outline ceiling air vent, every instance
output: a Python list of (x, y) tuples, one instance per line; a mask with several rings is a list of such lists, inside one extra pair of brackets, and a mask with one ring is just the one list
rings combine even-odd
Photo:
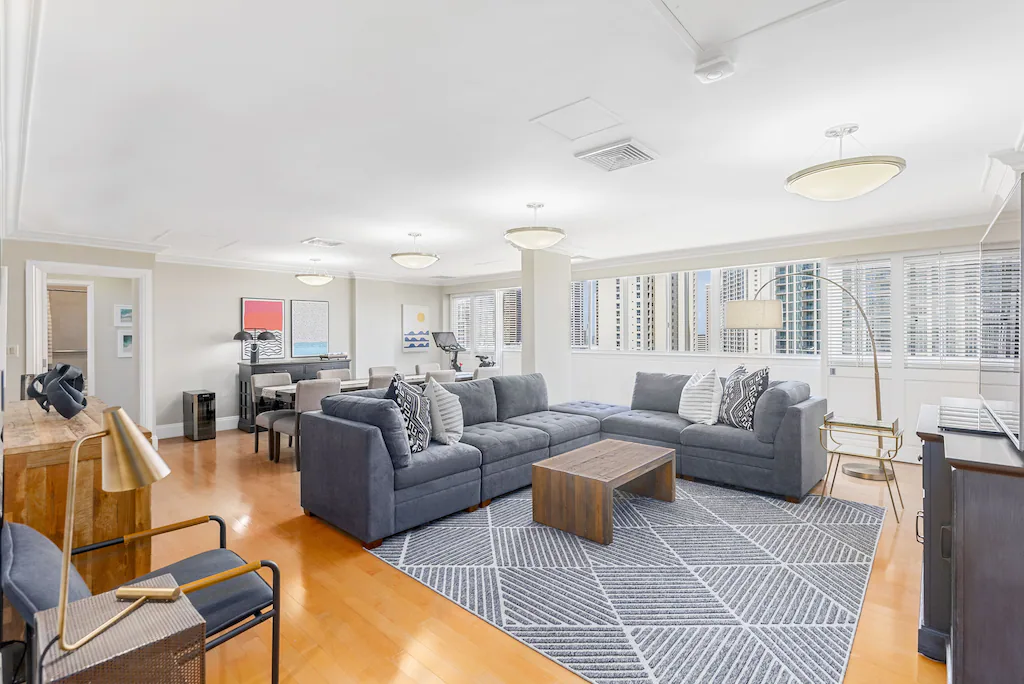
[(575, 154), (576, 158), (594, 165), (605, 171), (612, 171), (650, 162), (657, 158), (656, 154), (636, 141), (631, 139), (617, 142), (597, 148)]
[(331, 248), (338, 247), (344, 244), (343, 242), (330, 240), (317, 237), (312, 237), (301, 241), (302, 244), (318, 247)]

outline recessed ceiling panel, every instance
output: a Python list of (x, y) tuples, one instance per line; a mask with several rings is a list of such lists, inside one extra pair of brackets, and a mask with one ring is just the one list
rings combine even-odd
[(591, 98), (585, 99), (569, 104), (537, 117), (531, 120), (559, 134), (571, 141), (611, 128), (620, 124), (621, 120), (612, 112)]
[(823, 0), (718, 0), (712, 3), (705, 0), (663, 0), (665, 4), (696, 41), (706, 48), (725, 43), (742, 35), (819, 4)]

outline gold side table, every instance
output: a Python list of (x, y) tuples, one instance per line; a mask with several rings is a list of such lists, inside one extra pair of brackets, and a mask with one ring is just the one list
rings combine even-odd
[[(896, 457), (903, 444), (903, 431), (899, 424), (898, 419), (892, 422), (837, 418), (832, 412), (825, 416), (823, 424), (819, 428), (819, 439), (827, 454), (828, 462), (820, 497), (823, 501), (826, 494), (831, 497), (842, 456), (848, 456), (866, 458), (877, 460), (887, 485), (897, 523), (901, 522), (893, 492), (893, 484), (900, 503), (899, 509), (902, 510), (904, 506), (895, 471), (892, 462)], [(848, 443), (848, 437), (852, 435), (872, 438), (877, 441), (877, 447), (859, 443)], [(832, 471), (832, 484), (827, 482)]]
[[(186, 684), (203, 684), (205, 680), (205, 621), (185, 595), (172, 602), (148, 602), (77, 650), (65, 652), (55, 642), (46, 653), (42, 671), (41, 684), (72, 684), (98, 682), (133, 684), (144, 682)], [(116, 599), (114, 590), (70, 603), (68, 611), (68, 635), (72, 641), (77, 640), (122, 610), (127, 604)], [(36, 630), (33, 648), (35, 658), (39, 658), (57, 632), (58, 608), (36, 613)], [(172, 575), (166, 574), (140, 582), (138, 586), (177, 587)], [(34, 668), (40, 667), (36, 662), (29, 665)]]

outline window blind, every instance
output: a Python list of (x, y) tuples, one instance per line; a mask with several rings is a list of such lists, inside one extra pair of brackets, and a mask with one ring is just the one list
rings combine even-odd
[(1021, 266), (1019, 249), (984, 251), (981, 255), (981, 311), (980, 320), (981, 366), (983, 370), (1001, 370), (1012, 371), (1019, 370), (1020, 338), (1020, 313), (1021, 297), (1020, 284)]
[(495, 292), (486, 292), (452, 296), (451, 304), (453, 332), (460, 344), (468, 350), (470, 354), (484, 354), (493, 355), (496, 351), (496, 307)]
[[(889, 258), (870, 261), (829, 265), (827, 273), (828, 278), (838, 283), (851, 292), (861, 304), (874, 332), (880, 366), (891, 366), (891, 264)], [(833, 366), (872, 366), (872, 349), (868, 330), (852, 297), (836, 287), (827, 286), (828, 319), (827, 323), (828, 363)]]

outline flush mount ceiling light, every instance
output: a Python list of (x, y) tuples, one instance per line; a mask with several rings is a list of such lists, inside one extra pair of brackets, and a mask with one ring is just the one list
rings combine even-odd
[[(438, 261), (439, 257), (435, 254), (416, 251), (392, 253), (389, 257), (399, 265), (411, 269), (422, 269), (430, 266)], [(421, 236), (419, 232), (413, 232), (408, 235), (413, 238), (413, 246), (415, 251), (416, 242), (417, 238)]]
[(565, 238), (565, 232), (559, 228), (536, 226), (537, 210), (544, 207), (543, 203), (531, 203), (526, 206), (534, 211), (533, 225), (529, 227), (522, 227), (505, 230), (504, 238), (520, 249), (539, 250), (550, 248)]
[(786, 190), (812, 200), (825, 201), (843, 201), (864, 195), (880, 187), (901, 173), (906, 167), (906, 161), (901, 157), (877, 155), (843, 158), (843, 139), (859, 130), (858, 124), (845, 124), (825, 130), (825, 137), (839, 140), (839, 159), (803, 169), (790, 176), (785, 185)]
[(295, 276), (299, 281), (307, 285), (314, 286), (322, 286), (332, 282), (335, 277), (324, 272), (317, 270), (317, 263), (321, 260), (314, 258), (310, 260), (313, 266), (310, 272), (299, 274)]

